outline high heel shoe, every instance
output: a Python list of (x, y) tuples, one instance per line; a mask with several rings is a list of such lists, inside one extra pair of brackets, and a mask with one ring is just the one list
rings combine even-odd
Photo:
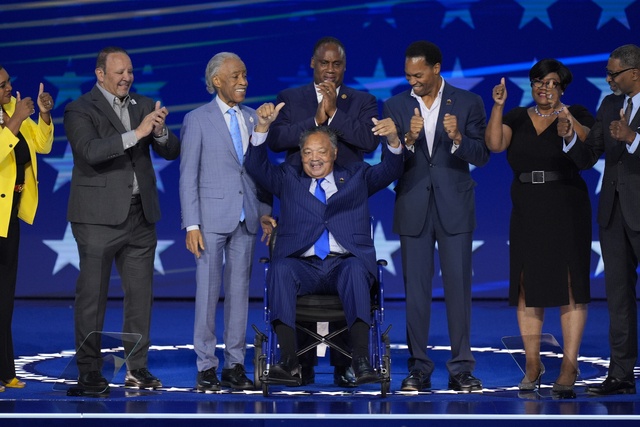
[(538, 375), (535, 379), (530, 381), (525, 374), (525, 375), (518, 385), (518, 389), (522, 391), (532, 391), (540, 387), (541, 379), (542, 376), (545, 372), (545, 367), (541, 362), (540, 369)]
[(579, 374), (579, 369), (576, 373), (572, 384), (568, 385), (560, 384), (558, 382), (554, 382), (552, 388), (552, 394), (553, 398), (558, 399), (575, 399), (576, 395), (574, 389), (574, 385), (577, 378)]

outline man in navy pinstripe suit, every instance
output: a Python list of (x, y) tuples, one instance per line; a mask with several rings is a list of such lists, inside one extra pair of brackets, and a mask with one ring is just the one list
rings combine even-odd
[[(363, 162), (356, 162), (344, 167), (334, 164), (337, 154), (337, 137), (329, 127), (322, 126), (305, 131), (300, 139), (300, 152), (302, 168), (286, 163), (276, 166), (268, 161), (266, 148), (261, 138), (254, 138), (246, 156), (246, 169), (260, 185), (280, 199), (280, 220), (278, 226), (278, 242), (275, 246), (267, 280), (273, 324), (280, 346), (280, 361), (270, 369), (270, 379), (293, 385), (301, 382), (301, 369), (296, 355), (295, 310), (297, 296), (315, 293), (338, 294), (342, 301), (352, 340), (352, 364), (356, 377), (356, 385), (379, 380), (368, 359), (370, 302), (370, 287), (374, 283), (376, 271), (376, 255), (370, 232), (368, 197), (387, 186), (401, 175), (403, 167), (403, 151), (392, 120), (379, 121), (374, 118), (372, 127), (375, 134), (389, 137), (389, 146), (383, 145), (383, 162), (373, 167)], [(272, 104), (264, 104), (257, 111), (260, 122), (255, 132), (267, 132), (269, 122), (284, 104), (280, 103), (275, 109)], [(330, 254), (322, 259), (316, 252), (313, 246), (326, 229), (329, 233)], [(317, 199), (314, 194), (319, 179), (326, 195), (326, 204)]]

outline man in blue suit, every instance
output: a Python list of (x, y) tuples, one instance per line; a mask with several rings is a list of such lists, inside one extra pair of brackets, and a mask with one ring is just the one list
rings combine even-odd
[[(240, 104), (245, 98), (248, 84), (246, 66), (236, 54), (223, 52), (212, 57), (207, 66), (205, 75), (208, 92), (218, 94), (212, 101), (185, 115), (181, 133), (182, 145), (180, 168), (180, 199), (182, 211), (182, 227), (187, 229), (186, 248), (196, 256), (196, 294), (194, 340), (198, 371), (196, 389), (201, 392), (219, 391), (221, 385), (237, 389), (252, 389), (254, 384), (246, 377), (244, 364), (250, 276), (256, 233), (259, 228), (259, 218), (270, 213), (270, 205), (259, 202), (257, 189), (252, 179), (245, 173), (243, 158), (257, 119), (255, 110)], [(224, 365), (220, 382), (217, 377), (218, 359), (215, 355), (217, 341), (215, 333), (215, 312), (223, 281), (225, 290), (224, 315)]]
[[(336, 131), (338, 139), (338, 152), (336, 163), (346, 167), (349, 163), (362, 161), (365, 153), (373, 152), (378, 146), (378, 137), (371, 132), (371, 119), (378, 116), (377, 100), (371, 94), (353, 89), (344, 84), (344, 75), (346, 68), (346, 53), (342, 42), (333, 36), (319, 38), (314, 47), (310, 65), (313, 70), (313, 82), (300, 87), (285, 89), (278, 94), (277, 104), (284, 102), (284, 106), (272, 125), (267, 138), (267, 143), (270, 149), (276, 152), (286, 151), (287, 155), (286, 162), (300, 165), (299, 144), (300, 135), (308, 129), (318, 125), (326, 125)], [(331, 349), (331, 363), (334, 367), (334, 384), (343, 387), (355, 387), (355, 379), (350, 368), (350, 360), (339, 352)], [(306, 352), (301, 360), (303, 368), (303, 384), (313, 383), (314, 379), (314, 366), (316, 362), (315, 352)], [(336, 336), (334, 342), (349, 351), (348, 333), (343, 333)], [(300, 346), (305, 347), (308, 343), (308, 334), (299, 334)], [(338, 330), (345, 325), (340, 322), (332, 322), (329, 326), (330, 331)], [(306, 327), (315, 330), (315, 323)]]
[[(270, 368), (269, 378), (290, 385), (301, 384), (301, 370), (296, 354), (295, 317), (297, 296), (315, 293), (338, 294), (342, 301), (352, 340), (352, 363), (357, 385), (377, 381), (378, 376), (371, 366), (368, 357), (370, 305), (370, 287), (374, 283), (376, 272), (376, 255), (370, 232), (368, 197), (397, 179), (402, 172), (403, 158), (402, 149), (394, 124), (390, 120), (378, 122), (374, 118), (374, 133), (389, 136), (389, 149), (385, 144), (383, 162), (373, 167), (364, 162), (352, 163), (344, 168), (334, 163), (338, 153), (337, 137), (331, 129), (325, 126), (314, 128), (303, 133), (300, 139), (300, 153), (302, 168), (286, 163), (276, 166), (268, 161), (266, 148), (258, 138), (252, 141), (246, 160), (247, 171), (268, 191), (281, 199), (281, 208), (277, 243), (274, 248), (267, 281), (273, 325), (280, 345), (280, 362)], [(282, 103), (273, 111), (272, 104), (266, 104), (257, 109), (260, 118), (275, 116)], [(255, 130), (264, 133), (269, 128), (261, 123)]]
[(445, 82), (441, 75), (442, 54), (435, 44), (423, 40), (411, 44), (406, 50), (405, 73), (411, 89), (390, 98), (384, 105), (384, 117), (394, 120), (400, 136), (416, 153), (405, 162), (404, 172), (396, 188), (396, 200), (394, 216), (394, 231), (400, 235), (407, 308), (407, 338), (410, 354), (408, 362), (409, 376), (402, 381), (402, 390), (421, 390), (430, 388), (434, 364), (427, 354), (432, 295), (432, 279), (434, 272), (434, 253), (437, 242), (442, 275), (452, 353), (447, 365), (450, 389), (467, 392), (482, 389), (481, 381), (472, 375), (475, 363), (470, 347), (472, 233), (476, 226), (474, 181), (470, 175), (469, 165), (482, 166), (489, 161), (489, 152), (484, 143), (486, 119), (483, 103), (479, 96), (452, 86)]

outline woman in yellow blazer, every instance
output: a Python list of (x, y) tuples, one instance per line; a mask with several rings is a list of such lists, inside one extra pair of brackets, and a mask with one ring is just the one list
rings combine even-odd
[(19, 91), (13, 98), (10, 78), (6, 70), (0, 64), (0, 261), (0, 391), (4, 391), (5, 387), (16, 388), (23, 388), (25, 383), (16, 379), (11, 328), (17, 275), (18, 253), (20, 234), (19, 218), (32, 225), (35, 216), (38, 201), (36, 153), (46, 154), (50, 152), (53, 140), (53, 125), (50, 112), (54, 105), (51, 95), (44, 92), (42, 82), (40, 86), (37, 101), (39, 112), (38, 124), (29, 117), (35, 112), (34, 101), (29, 97), (21, 99)]

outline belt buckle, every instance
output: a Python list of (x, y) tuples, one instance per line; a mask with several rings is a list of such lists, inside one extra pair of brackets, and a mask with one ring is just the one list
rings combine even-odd
[(14, 186), (14, 192), (19, 193), (21, 193), (24, 189), (24, 184), (19, 184)]
[(545, 176), (544, 171), (532, 171), (531, 174), (531, 180), (532, 184), (541, 184), (545, 183)]

